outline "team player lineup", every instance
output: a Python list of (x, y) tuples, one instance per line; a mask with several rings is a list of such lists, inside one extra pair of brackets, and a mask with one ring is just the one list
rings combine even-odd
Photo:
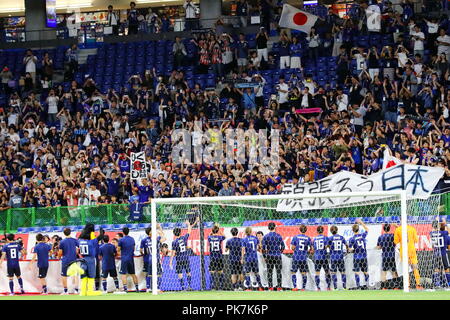
[[(302, 225), (295, 227), (297, 233), (287, 247), (274, 222), (268, 222), (265, 227), (266, 231), (255, 231), (251, 226), (241, 230), (235, 227), (228, 230), (216, 223), (205, 236), (209, 257), (205, 266), (209, 285), (206, 290), (263, 291), (280, 291), (284, 290), (301, 291), (318, 291), (360, 289), (401, 289), (401, 284), (395, 257), (401, 247), (401, 227), (394, 223), (381, 225), (383, 232), (378, 238), (374, 247), (368, 247), (368, 236), (371, 230), (361, 219), (357, 219), (355, 224), (351, 226), (352, 234), (348, 241), (340, 232), (337, 225), (323, 226)], [(124, 294), (130, 291), (139, 292), (152, 292), (152, 228), (145, 229), (145, 237), (138, 243), (129, 235), (130, 230), (126, 227), (112, 239), (102, 229), (94, 234), (94, 225), (87, 225), (78, 238), (74, 238), (69, 228), (64, 229), (65, 238), (61, 241), (56, 255), (60, 260), (63, 295), (69, 295), (69, 281), (73, 289), (70, 293), (91, 296), (110, 292)], [(188, 214), (184, 228), (177, 227), (170, 231), (173, 235), (172, 240), (167, 236), (167, 231), (158, 224), (156, 229), (157, 249), (157, 286), (160, 293), (166, 291), (164, 281), (178, 281), (179, 287), (168, 291), (192, 291), (194, 287), (193, 273), (198, 272), (193, 264), (190, 237), (198, 230), (199, 218)], [(432, 245), (432, 289), (450, 288), (450, 266), (446, 251), (450, 248), (450, 240), (445, 220), (432, 222), (432, 230), (429, 234)], [(26, 255), (26, 250), (13, 234), (8, 234), (2, 250), (0, 265), (6, 260), (10, 294), (14, 296), (14, 276), (19, 284), (20, 293), (25, 293), (19, 260)], [(53, 249), (43, 234), (36, 234), (36, 245), (31, 249), (32, 258), (27, 267), (31, 271), (35, 263), (43, 295), (50, 293), (47, 286), (47, 274)], [(415, 288), (420, 290), (424, 288), (419, 269), (418, 254), (415, 248), (418, 237), (414, 227), (408, 225), (408, 257)], [(369, 273), (368, 250), (379, 250), (381, 262), (379, 270), (381, 282), (376, 287)], [(135, 249), (140, 251), (143, 266), (142, 270), (135, 269)], [(137, 275), (143, 273), (146, 289), (139, 288)], [(78, 264), (83, 271), (74, 276), (70, 269)], [(114, 280), (114, 288), (108, 288), (107, 280), (109, 276)], [(128, 290), (128, 275), (134, 285), (134, 289)], [(288, 280), (282, 271), (286, 267), (290, 275)], [(177, 278), (168, 278), (168, 274), (174, 274)], [(290, 248), (292, 255), (285, 253)], [(120, 266), (116, 265), (116, 260), (120, 261)]]

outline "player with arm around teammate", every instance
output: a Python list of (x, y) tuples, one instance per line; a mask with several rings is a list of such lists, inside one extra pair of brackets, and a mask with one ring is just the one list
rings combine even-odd
[(210, 260), (209, 267), (211, 288), (216, 290), (223, 289), (224, 277), (223, 272), (224, 266), (223, 259), (222, 244), (225, 239), (223, 232), (217, 224), (213, 226), (211, 233), (208, 237), (208, 241), (210, 253)]
[[(352, 228), (354, 235), (349, 241), (349, 246), (350, 252), (353, 252), (353, 270), (355, 273), (355, 277), (357, 288), (360, 289), (360, 273), (362, 272), (365, 278), (366, 286), (368, 286), (369, 276), (368, 272), (367, 251), (367, 235), (369, 230), (367, 226), (359, 218)], [(359, 225), (364, 228), (365, 232), (361, 233)]]
[(10, 295), (14, 295), (14, 284), (13, 279), (15, 275), (17, 279), (21, 289), (21, 293), (24, 294), (23, 283), (21, 276), (21, 271), (19, 263), (19, 252), (24, 256), (26, 255), (26, 252), (22, 245), (16, 242), (14, 234), (6, 234), (6, 243), (2, 249), (2, 255), (0, 259), (0, 269), (5, 259), (7, 260), (7, 276), (9, 279)]
[(282, 291), (282, 254), (285, 248), (285, 244), (280, 234), (276, 232), (276, 227), (275, 223), (271, 222), (268, 225), (269, 233), (264, 236), (262, 243), (262, 249), (266, 256), (268, 282), (270, 291), (274, 291), (272, 275), (274, 267), (276, 269), (277, 277), (277, 291)]
[(247, 287), (247, 291), (251, 291), (252, 287), (251, 282), (251, 275), (255, 276), (259, 292), (264, 290), (262, 286), (261, 279), (259, 274), (258, 257), (257, 253), (259, 241), (257, 237), (252, 234), (252, 228), (248, 226), (245, 230), (246, 236), (242, 240), (242, 258), (241, 262), (244, 266), (245, 278), (245, 282)]
[(228, 262), (230, 266), (231, 280), (234, 291), (243, 290), (242, 280), (243, 282), (242, 257), (242, 239), (237, 236), (239, 232), (237, 228), (232, 228), (230, 231), (232, 238), (227, 240), (226, 247), (226, 252), (229, 252)]
[[(441, 223), (437, 220), (432, 223), (432, 230), (430, 234), (433, 250), (433, 263), (434, 267), (433, 282), (436, 288), (446, 287), (449, 288), (450, 286), (450, 265), (448, 257), (447, 250), (450, 249), (450, 240), (448, 232), (446, 229), (446, 224), (445, 220)], [(442, 284), (442, 272), (445, 272), (445, 280)]]
[(312, 243), (310, 238), (306, 234), (307, 230), (307, 226), (303, 224), (299, 227), (300, 234), (293, 237), (291, 244), (291, 248), (293, 251), (291, 271), (292, 275), (293, 291), (298, 291), (297, 284), (297, 279), (296, 272), (300, 271), (302, 278), (302, 287), (301, 291), (305, 291), (307, 282), (308, 265), (307, 261), (308, 253), (312, 247)]
[(81, 268), (84, 269), (84, 273), (81, 274), (81, 285), (80, 296), (95, 296), (103, 294), (101, 291), (94, 291), (96, 271), (96, 262), (98, 239), (96, 238), (92, 239), (91, 235), (92, 231), (90, 228), (85, 227), (82, 231), (79, 237), (78, 243), (79, 247), (79, 255), (82, 257), (81, 262)]
[(41, 294), (45, 295), (48, 294), (47, 289), (46, 278), (49, 266), (49, 253), (52, 249), (52, 245), (48, 244), (44, 236), (40, 233), (36, 235), (36, 240), (37, 242), (34, 248), (33, 252), (33, 256), (28, 267), (30, 271), (33, 263), (37, 260), (38, 273), (38, 277), (42, 286), (42, 290)]
[(314, 255), (315, 271), (316, 273), (315, 278), (316, 288), (319, 292), (320, 288), (320, 273), (321, 269), (324, 269), (326, 280), (328, 290), (331, 290), (331, 280), (329, 267), (329, 263), (327, 255), (327, 250), (328, 238), (323, 234), (324, 230), (323, 226), (318, 226), (317, 229), (318, 236), (313, 239), (313, 247)]
[[(63, 231), (65, 238), (60, 241), (58, 256), (61, 260), (61, 274), (64, 291), (63, 291), (62, 295), (67, 295), (68, 293), (67, 278), (68, 280), (67, 270), (70, 264), (77, 259), (77, 255), (78, 241), (77, 239), (71, 237), (71, 229), (66, 227)], [(78, 293), (78, 289), (75, 287), (75, 293)], [(76, 282), (78, 280), (73, 280)]]
[(328, 239), (328, 247), (330, 250), (330, 271), (333, 283), (335, 289), (338, 289), (337, 282), (337, 272), (339, 271), (341, 274), (342, 285), (344, 290), (346, 289), (346, 283), (345, 262), (344, 260), (345, 252), (349, 252), (349, 248), (345, 239), (343, 236), (338, 234), (338, 227), (334, 225), (330, 228), (331, 235)]
[(172, 270), (173, 266), (173, 260), (176, 256), (176, 263), (175, 267), (182, 290), (186, 289), (183, 277), (183, 271), (185, 271), (188, 283), (187, 290), (192, 290), (192, 283), (190, 263), (189, 259), (188, 250), (188, 240), (190, 235), (192, 231), (192, 227), (198, 222), (198, 218), (192, 225), (189, 220), (185, 221), (188, 227), (187, 233), (181, 237), (181, 228), (174, 228), (173, 232), (174, 236), (174, 240), (172, 242), (172, 248), (171, 257), (169, 262), (169, 266)]

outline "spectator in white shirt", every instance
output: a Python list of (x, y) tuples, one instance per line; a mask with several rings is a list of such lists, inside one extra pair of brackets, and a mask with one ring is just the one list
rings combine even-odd
[(108, 26), (112, 27), (113, 33), (114, 35), (118, 35), (119, 31), (118, 19), (116, 14), (113, 10), (113, 6), (109, 4), (108, 9), (107, 16)]
[(348, 106), (348, 98), (347, 94), (343, 93), (343, 91), (341, 87), (338, 87), (337, 90), (336, 104), (337, 104), (339, 113), (340, 112), (342, 111), (346, 111)]
[(55, 95), (55, 93), (53, 89), (50, 91), (46, 101), (48, 105), (48, 121), (51, 125), (55, 124), (57, 120), (58, 108), (59, 97)]
[(185, 31), (189, 31), (196, 28), (196, 21), (195, 21), (197, 17), (198, 9), (196, 5), (192, 3), (192, 0), (186, 0), (183, 6), (185, 10)]
[(439, 27), (439, 23), (438, 25), (437, 19), (433, 18), (430, 21), (426, 19), (424, 19), (427, 25), (428, 29), (428, 34), (427, 38), (428, 38), (427, 44), (427, 48), (431, 49), (432, 54), (436, 54), (436, 47), (435, 42), (438, 35)]
[(446, 53), (445, 54), (447, 58), (447, 61), (450, 61), (450, 36), (446, 34), (446, 33), (445, 29), (440, 29), (439, 34), (439, 35), (436, 40), (437, 40), (438, 48), (438, 54), (442, 53)]
[(37, 57), (33, 55), (32, 51), (29, 48), (26, 52), (26, 54), (23, 60), (23, 64), (25, 65), (25, 73), (30, 73), (33, 81), (33, 85), (35, 85), (36, 77), (36, 67)]
[(289, 108), (288, 97), (289, 91), (289, 87), (285, 80), (284, 76), (279, 77), (279, 82), (276, 86), (276, 89), (278, 93), (278, 102), (281, 110), (288, 110)]
[(414, 55), (419, 54), (422, 56), (424, 55), (424, 44), (425, 36), (423, 32), (421, 31), (419, 26), (417, 25), (414, 26), (414, 32), (413, 30), (410, 34), (411, 38), (414, 43)]

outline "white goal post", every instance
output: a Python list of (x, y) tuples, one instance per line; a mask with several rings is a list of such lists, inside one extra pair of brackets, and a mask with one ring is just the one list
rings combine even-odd
[(407, 231), (408, 217), (407, 206), (408, 204), (406, 191), (402, 190), (393, 190), (389, 191), (370, 192), (330, 193), (303, 194), (275, 195), (240, 196), (210, 197), (172, 198), (157, 198), (151, 199), (151, 225), (152, 229), (151, 238), (151, 256), (152, 292), (154, 295), (158, 294), (158, 261), (159, 249), (157, 246), (157, 233), (155, 227), (158, 223), (157, 207), (163, 205), (212, 205), (227, 206), (227, 204), (238, 206), (241, 201), (244, 207), (245, 202), (260, 201), (300, 200), (307, 199), (318, 199), (322, 198), (326, 199), (341, 198), (360, 198), (360, 201), (345, 205), (340, 205), (341, 208), (347, 206), (347, 207), (362, 206), (376, 202), (375, 199), (380, 203), (396, 202), (400, 207), (400, 217), (402, 230), (401, 247), (405, 248), (402, 252), (401, 260), (403, 279), (403, 290), (408, 293), (410, 285), (408, 259), (408, 246)]

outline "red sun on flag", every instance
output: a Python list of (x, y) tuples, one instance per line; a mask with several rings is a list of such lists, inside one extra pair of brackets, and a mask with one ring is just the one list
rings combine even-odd
[(386, 168), (388, 168), (392, 167), (396, 165), (395, 161), (391, 160), (387, 163)]
[(308, 18), (304, 13), (300, 12), (298, 12), (293, 16), (293, 20), (294, 24), (299, 25), (303, 25), (307, 23)]

